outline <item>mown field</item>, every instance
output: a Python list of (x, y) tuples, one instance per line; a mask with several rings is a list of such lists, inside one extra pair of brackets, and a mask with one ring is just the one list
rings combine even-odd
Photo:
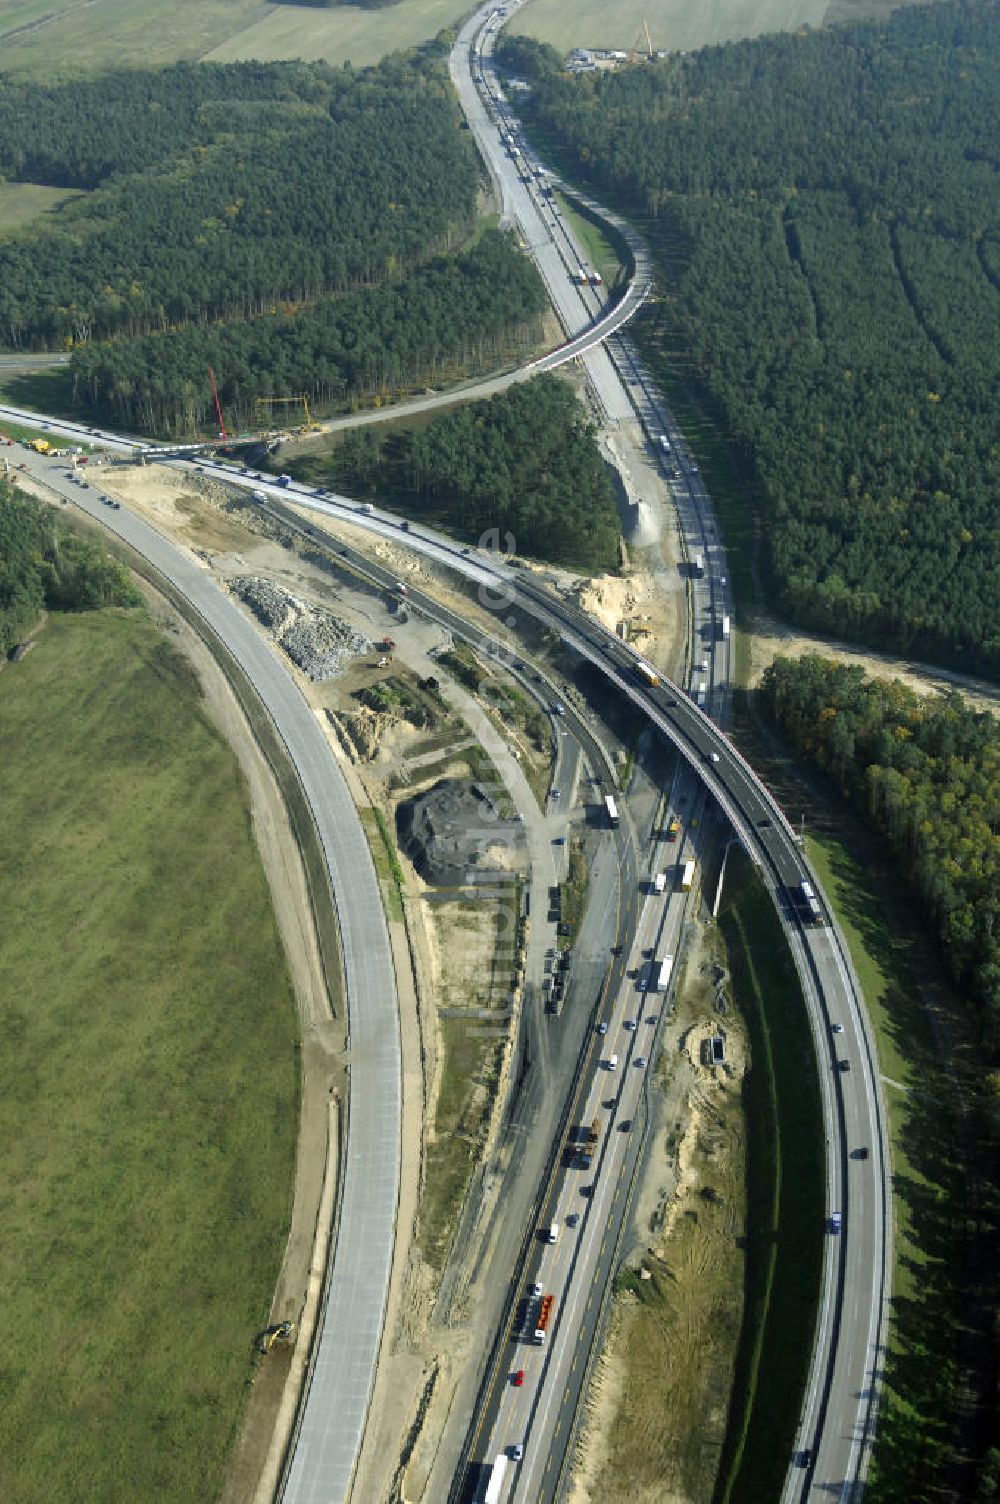
[(655, 50), (688, 50), (772, 31), (793, 30), (801, 25), (821, 25), (829, 0), (700, 0), (695, 6), (688, 0), (620, 0), (612, 6), (605, 0), (534, 0), (511, 24), (511, 32), (523, 32), (564, 51), (580, 46), (629, 50), (642, 33), (644, 17), (648, 22)]
[(234, 27), (229, 38), (209, 54), (211, 60), (226, 62), (250, 58), (272, 61), (294, 58), (326, 61), (337, 66), (348, 59), (357, 66), (376, 62), (387, 53), (410, 48), (436, 36), (440, 30), (452, 27), (474, 7), (466, 0), (403, 0), (382, 10), (368, 10), (350, 5), (321, 9), (281, 5), (268, 7), (262, 18), (238, 32)]
[(6, 1070), (1, 1115), (0, 1274), (8, 1314), (0, 1338), (0, 1393), (6, 1442), (0, 1453), (0, 1497), (24, 1504), (64, 1499), (172, 1501), (216, 1498), (253, 1369), (252, 1342), (267, 1317), (290, 1212), (298, 1107), (293, 1000), (264, 878), (252, 839), (246, 794), (234, 760), (209, 723), (188, 667), (139, 612), (52, 617), (30, 656), (0, 673), (0, 807), (0, 904), (5, 918), (0, 953), (0, 1046)]
[(180, 60), (195, 60), (233, 34), (253, 24), (273, 8), (262, 0), (171, 0), (167, 6), (158, 0), (94, 0), (91, 4), (65, 3), (54, 5), (47, 0), (0, 0), (0, 70), (51, 78), (132, 66), (153, 66)]

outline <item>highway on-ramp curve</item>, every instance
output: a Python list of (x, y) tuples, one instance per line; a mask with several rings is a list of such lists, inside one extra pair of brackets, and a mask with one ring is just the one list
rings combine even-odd
[(341, 1181), (338, 1232), (320, 1333), (315, 1343), (307, 1390), (283, 1496), (291, 1504), (330, 1504), (347, 1499), (364, 1428), (381, 1338), (394, 1243), (400, 1169), (401, 1084), (399, 1024), (396, 980), (380, 891), (368, 844), (349, 790), (317, 720), (282, 661), (207, 571), (124, 507), (112, 509), (101, 502), (99, 492), (70, 481), (59, 462), (35, 460), (31, 467), (50, 487), (119, 535), (181, 593), (235, 658), (267, 709), (297, 772), (320, 839), (337, 906), (349, 1015), (349, 1076), (348, 1129)]

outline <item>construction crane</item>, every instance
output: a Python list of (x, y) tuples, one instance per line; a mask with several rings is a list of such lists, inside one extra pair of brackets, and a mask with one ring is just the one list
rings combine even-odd
[(636, 37), (628, 56), (628, 62), (633, 63), (638, 61), (641, 51), (645, 51), (647, 61), (655, 61), (655, 52), (653, 46), (647, 18), (643, 17), (642, 26)]
[(309, 406), (307, 396), (303, 394), (298, 396), (282, 397), (261, 397), (257, 399), (258, 405), (264, 405), (301, 404), (305, 415), (305, 422), (299, 431), (305, 433), (321, 431), (320, 426), (313, 421)]

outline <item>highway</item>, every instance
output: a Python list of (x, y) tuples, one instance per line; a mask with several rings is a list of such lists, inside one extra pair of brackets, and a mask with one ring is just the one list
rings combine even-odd
[(124, 507), (109, 508), (91, 484), (86, 489), (66, 475), (65, 462), (32, 455), (25, 465), (54, 491), (129, 544), (186, 598), (243, 669), (276, 727), (298, 775), (321, 842), (337, 907), (349, 1019), (349, 1075), (348, 1130), (340, 1186), (339, 1225), (320, 1335), (314, 1346), (308, 1389), (283, 1498), (293, 1504), (324, 1504), (347, 1499), (364, 1429), (380, 1343), (394, 1243), (400, 1167), (401, 1086), (399, 1024), (395, 974), (378, 881), (363, 828), (343, 776), (317, 720), (276, 649), (271, 650), (244, 612), (219, 588), (211, 574)]
[[(449, 567), (558, 631), (567, 646), (589, 661), (678, 749), (720, 807), (766, 883), (781, 914), (807, 999), (817, 1049), (827, 1125), (827, 1212), (842, 1216), (842, 1230), (828, 1237), (823, 1296), (797, 1451), (809, 1450), (806, 1466), (791, 1458), (783, 1500), (849, 1498), (865, 1472), (875, 1423), (891, 1262), (891, 1213), (885, 1120), (875, 1055), (861, 995), (842, 936), (833, 924), (807, 925), (793, 895), (804, 878), (819, 886), (784, 815), (706, 710), (724, 722), (728, 711), (731, 641), (725, 625), (731, 608), (724, 553), (695, 462), (624, 337), (582, 353), (592, 388), (612, 423), (634, 422), (636, 407), (672, 487), (687, 558), (693, 653), (684, 681), (694, 699), (672, 684), (643, 681), (632, 649), (500, 558), (460, 547), (424, 528), (401, 532), (397, 518), (347, 500), (240, 474), (238, 467), (205, 460), (198, 468), (218, 478), (311, 508), (322, 526), (349, 521)], [(575, 1238), (553, 1245), (564, 1261), (544, 1265), (560, 1310), (530, 1415), (513, 1409), (499, 1413), (481, 1462), (512, 1424), (525, 1432), (502, 1444), (527, 1444), (524, 1460), (508, 1468), (513, 1498), (536, 1498), (538, 1457), (558, 1453), (560, 1356), (581, 1331), (586, 1277), (601, 1279), (600, 1218), (615, 1206), (612, 1184), (631, 1136), (616, 1128), (598, 1177), (609, 1189), (597, 1189)], [(574, 288), (566, 267), (566, 238), (560, 230), (556, 244), (534, 190), (514, 167), (472, 77), (479, 57), (486, 92), (496, 88), (489, 65), (493, 26), (476, 49), (485, 11), (464, 27), (452, 56), (452, 73), (478, 140), (498, 181), (506, 214), (517, 223), (546, 279), (568, 337), (589, 340), (601, 306), (600, 290)], [(299, 1459), (331, 1451), (322, 1417), (332, 1401), (313, 1384), (290, 1481), (286, 1499), (347, 1498), (336, 1490), (353, 1465), (344, 1445), (333, 1468)], [(353, 1329), (354, 1312), (348, 1301), (328, 1315), (322, 1342), (335, 1351), (336, 1336)], [(51, 431), (94, 443), (93, 431), (49, 419)], [(102, 433), (109, 448), (153, 451), (154, 446)], [(623, 1106), (642, 1070), (632, 1065), (619, 1078)], [(119, 531), (130, 525), (125, 510), (106, 515), (98, 504), (95, 515)], [(375, 1077), (353, 1070), (352, 1115), (355, 1101)], [(371, 1328), (358, 1343), (374, 1361), (379, 1335)], [(39, 415), (0, 408), (13, 421), (38, 425)], [(583, 1082), (588, 1111), (598, 1075)], [(358, 1367), (351, 1393), (360, 1398), (365, 1380)], [(194, 462), (180, 458), (169, 461), (182, 471)], [(859, 1147), (870, 1150), (867, 1160), (850, 1157)], [(356, 1011), (351, 993), (352, 1047)], [(331, 1301), (339, 1278), (335, 1265)]]

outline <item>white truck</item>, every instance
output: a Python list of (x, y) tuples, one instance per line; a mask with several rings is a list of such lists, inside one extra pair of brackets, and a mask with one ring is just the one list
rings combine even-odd
[(674, 961), (673, 955), (667, 955), (659, 964), (654, 991), (661, 992), (666, 991), (671, 977)]
[(483, 1479), (476, 1495), (475, 1504), (499, 1504), (508, 1460), (504, 1454), (497, 1456)]
[(666, 888), (667, 874), (664, 872), (660, 872), (655, 875), (653, 883), (653, 889), (656, 894), (663, 894)]
[(683, 862), (680, 871), (680, 886), (681, 890), (686, 892), (691, 890), (693, 884), (696, 865), (694, 859), (689, 859)]

